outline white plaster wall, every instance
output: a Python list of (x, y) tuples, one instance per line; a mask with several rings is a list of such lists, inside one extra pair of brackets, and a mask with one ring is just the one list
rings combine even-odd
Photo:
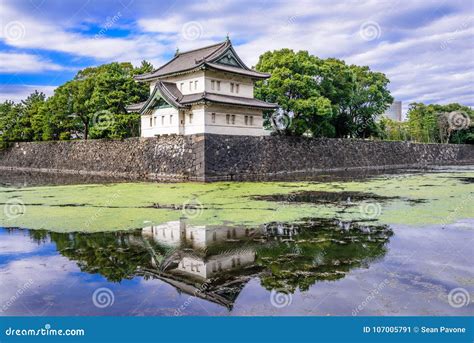
[(241, 268), (248, 265), (252, 264), (255, 260), (255, 251), (249, 249), (230, 254), (220, 255), (211, 256), (205, 265), (206, 269), (205, 273), (207, 279), (211, 277), (223, 271), (229, 271)]
[[(150, 115), (141, 115), (141, 137), (152, 137), (156, 135), (165, 134), (179, 134), (179, 114), (177, 109), (171, 107), (169, 108), (163, 108), (157, 109)], [(150, 118), (152, 118), (152, 124), (150, 127)], [(172, 116), (172, 120), (170, 123), (170, 116)], [(164, 122), (162, 122), (162, 117), (164, 117)], [(156, 123), (154, 122), (156, 117)]]
[[(204, 105), (198, 105), (193, 107), (191, 111), (184, 111), (184, 135), (196, 134), (205, 132), (205, 112)], [(190, 122), (189, 114), (192, 113), (192, 121)]]
[(203, 226), (186, 226), (186, 240), (195, 248), (206, 248), (214, 244), (225, 242), (226, 240), (239, 239), (249, 236), (253, 236), (256, 232), (255, 229), (251, 229), (243, 227), (214, 227), (210, 228)]
[(228, 271), (240, 268), (247, 265), (252, 264), (255, 260), (255, 251), (248, 249), (250, 250), (241, 251), (230, 254), (215, 255), (210, 257), (205, 261), (198, 257), (186, 256), (181, 259), (176, 269), (189, 275), (206, 279), (217, 273), (224, 271)]
[[(238, 76), (230, 73), (226, 73), (213, 71), (205, 71), (205, 88), (206, 92), (221, 94), (244, 97), (253, 98), (254, 96), (254, 83), (252, 79), (247, 77)], [(230, 90), (230, 82), (239, 84), (239, 93), (235, 93), (235, 85), (234, 90), (233, 94)], [(217, 90), (217, 85), (213, 91), (212, 89), (211, 80), (221, 81), (221, 85), (220, 90)]]
[[(205, 133), (235, 135), (247, 135), (258, 136), (265, 135), (263, 127), (263, 115), (262, 110), (245, 108), (246, 107), (234, 107), (212, 106), (208, 106), (205, 110)], [(216, 113), (215, 122), (212, 121), (212, 113)], [(227, 123), (227, 114), (230, 114), (230, 124)], [(232, 115), (235, 115), (235, 124), (232, 124)], [(253, 125), (250, 125), (250, 117), (253, 116)], [(249, 117), (247, 125), (245, 123), (245, 116)]]
[[(163, 81), (175, 83), (182, 94), (189, 94), (200, 93), (204, 92), (205, 88), (205, 80), (203, 71), (199, 71), (193, 73), (170, 77), (160, 79)], [(155, 82), (150, 83), (150, 93), (154, 88)], [(195, 90), (194, 83), (197, 80), (197, 87)], [(189, 83), (192, 82), (191, 91), (189, 88)], [(183, 89), (181, 89), (181, 83), (183, 83)]]

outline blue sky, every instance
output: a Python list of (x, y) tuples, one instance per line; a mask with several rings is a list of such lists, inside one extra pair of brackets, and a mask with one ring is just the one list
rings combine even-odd
[(51, 95), (57, 86), (72, 78), (77, 71), (85, 67), (116, 61), (130, 61), (136, 65), (145, 58), (157, 66), (167, 61), (178, 47), (181, 51), (221, 41), (229, 34), (239, 54), (249, 66), (255, 65), (260, 54), (266, 51), (288, 47), (297, 50), (307, 50), (321, 58), (336, 57), (355, 64), (368, 65), (374, 70), (384, 72), (391, 81), (390, 88), (395, 98), (403, 101), (405, 110), (410, 102), (440, 103), (459, 102), (470, 106), (474, 106), (474, 0), (449, 1), (419, 0), (273, 1), (267, 0), (213, 1), (91, 0), (2, 0), (0, 10), (0, 100), (20, 100), (36, 89)]

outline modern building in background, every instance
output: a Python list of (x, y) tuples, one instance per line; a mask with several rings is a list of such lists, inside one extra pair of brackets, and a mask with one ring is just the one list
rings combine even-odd
[(384, 116), (390, 119), (397, 121), (402, 121), (402, 101), (394, 101), (384, 114)]

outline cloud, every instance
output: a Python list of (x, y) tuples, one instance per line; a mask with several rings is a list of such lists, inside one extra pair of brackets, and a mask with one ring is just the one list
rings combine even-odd
[[(80, 33), (68, 31), (57, 23), (44, 21), (44, 18), (35, 16), (31, 13), (24, 13), (17, 11), (13, 6), (3, 5), (0, 8), (0, 16), (2, 20), (2, 29), (0, 33), (0, 38), (7, 45), (20, 49), (26, 49), (47, 50), (70, 54), (82, 57), (91, 57), (103, 61), (132, 61), (137, 62), (145, 58), (153, 58), (167, 51), (159, 41), (143, 36), (131, 36), (127, 38), (113, 38), (107, 37), (107, 31), (100, 33), (100, 31), (87, 35)], [(112, 28), (115, 22), (110, 21)]]
[(24, 85), (4, 84), (0, 84), (0, 102), (5, 102), (3, 101), (10, 100), (15, 102), (19, 102), (25, 99), (32, 93), (36, 90), (43, 92), (46, 96), (50, 96), (54, 93), (54, 89), (58, 87), (54, 86), (46, 85)]
[[(472, 73), (474, 69), (473, 57), (474, 19), (472, 6), (466, 1), (435, 2), (425, 1), (383, 1), (363, 0), (336, 1), (322, 0), (317, 2), (302, 0), (289, 2), (255, 1), (214, 1), (166, 3), (135, 0), (126, 10), (117, 4), (101, 4), (99, 9), (88, 3), (79, 6), (75, 1), (74, 9), (81, 9), (73, 16), (55, 13), (38, 16), (35, 11), (11, 2), (1, 7), (0, 15), (4, 21), (0, 38), (9, 46), (19, 49), (36, 49), (35, 54), (41, 56), (41, 51), (45, 49), (93, 59), (99, 64), (116, 60), (129, 60), (136, 63), (143, 59), (151, 60), (156, 66), (167, 61), (177, 47), (182, 51), (222, 41), (229, 32), (238, 53), (249, 66), (256, 65), (259, 55), (268, 50), (287, 48), (305, 50), (322, 58), (333, 57), (344, 59), (349, 63), (368, 65), (374, 70), (384, 72), (391, 80), (390, 89), (396, 98), (404, 101), (404, 108), (411, 101), (442, 102), (462, 102), (468, 105), (474, 105)], [(111, 27), (127, 27), (129, 32), (119, 37), (114, 37), (106, 32), (97, 39), (93, 38), (96, 32), (77, 31), (88, 27), (89, 23), (101, 23), (104, 13), (116, 14), (118, 10), (124, 13)], [(43, 2), (40, 8), (51, 6)], [(47, 68), (48, 60), (42, 59)]]
[(23, 53), (18, 53), (0, 52), (0, 59), (2, 62), (0, 65), (0, 73), (39, 73), (50, 70), (61, 70), (65, 69), (65, 67), (51, 62), (39, 56)]

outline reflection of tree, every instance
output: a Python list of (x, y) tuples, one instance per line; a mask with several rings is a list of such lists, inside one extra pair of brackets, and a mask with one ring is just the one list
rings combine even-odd
[(257, 249), (257, 258), (256, 263), (264, 268), (265, 272), (261, 276), (261, 284), (268, 289), (282, 289), (293, 292), (297, 289), (306, 290), (317, 281), (332, 281), (342, 278), (350, 269), (363, 266), (378, 257), (383, 256), (386, 252), (385, 245), (392, 233), (386, 226), (373, 227), (345, 224), (337, 225), (333, 222), (327, 221), (317, 225), (309, 224), (302, 225), (298, 235), (289, 240), (276, 240)]
[[(119, 282), (123, 279), (130, 279), (135, 276), (137, 268), (150, 265), (152, 253), (148, 244), (144, 244), (140, 229), (134, 232), (121, 232), (81, 233), (60, 233), (50, 232), (51, 241), (55, 243), (58, 251), (63, 255), (72, 260), (76, 261), (81, 271), (91, 273), (99, 273), (109, 281), (115, 282)], [(38, 238), (36, 233), (41, 231), (30, 231), (34, 239)], [(155, 245), (154, 249), (158, 250), (161, 248)]]
[[(262, 285), (268, 289), (283, 289), (293, 293), (296, 289), (306, 290), (317, 281), (328, 281), (340, 279), (353, 268), (365, 266), (371, 261), (386, 254), (386, 245), (392, 233), (386, 226), (364, 226), (327, 220), (318, 220), (296, 225), (270, 224), (261, 229), (255, 230), (255, 234), (235, 239), (214, 242), (203, 249), (193, 249), (190, 244), (183, 241), (181, 246), (172, 248), (143, 235), (141, 230), (122, 232), (78, 233), (59, 233), (31, 230), (30, 235), (36, 242), (45, 242), (50, 238), (61, 254), (77, 262), (82, 272), (99, 273), (110, 281), (115, 282), (141, 275), (147, 277), (179, 277), (179, 282), (184, 283), (195, 284), (196, 280), (191, 275), (171, 273), (185, 256), (193, 256), (204, 264), (211, 260), (224, 255), (239, 257), (243, 251), (254, 251), (255, 262), (232, 270), (223, 270), (213, 274), (211, 278), (205, 281), (206, 289), (218, 293), (220, 289), (232, 289), (229, 285), (239, 284), (237, 294), (252, 275), (259, 275)], [(144, 274), (144, 270), (150, 271)]]

